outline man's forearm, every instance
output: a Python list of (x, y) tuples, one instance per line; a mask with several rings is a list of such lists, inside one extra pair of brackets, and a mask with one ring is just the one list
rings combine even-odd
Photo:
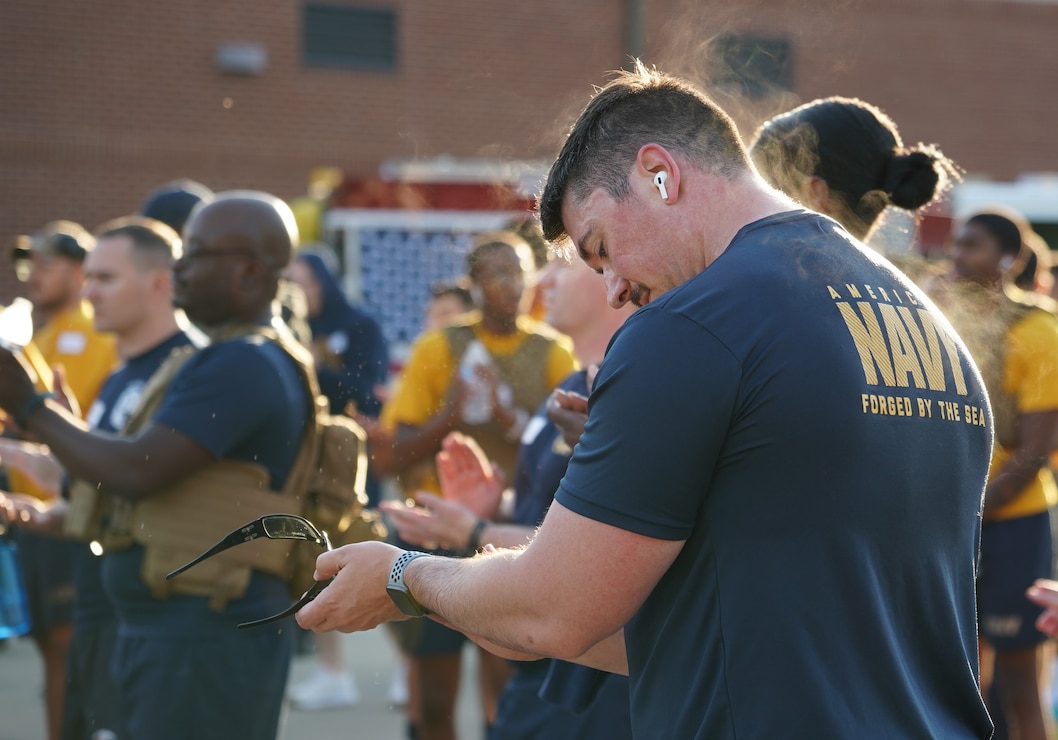
[(549, 600), (546, 582), (517, 563), (524, 550), (510, 549), (479, 555), (472, 559), (420, 558), (408, 566), (405, 577), (411, 591), (422, 605), (455, 629), (478, 636), (507, 650), (573, 661), (590, 650), (595, 641), (580, 634), (562, 618), (560, 609)]
[(535, 528), (516, 524), (512, 524), (488, 522), (485, 526), (479, 538), (482, 545), (491, 544), (498, 548), (506, 548), (523, 547), (531, 541), (536, 530)]
[[(628, 675), (627, 657), (624, 640), (624, 631), (620, 630), (597, 643), (584, 653), (574, 659), (565, 661), (608, 672), (623, 675)], [(481, 647), (498, 656), (509, 660), (528, 661), (535, 660), (545, 656), (513, 650), (493, 643), (478, 635), (468, 634), (467, 637)]]
[(103, 483), (106, 473), (104, 459), (109, 459), (99, 442), (99, 436), (89, 431), (82, 421), (52, 402), (48, 402), (45, 407), (33, 414), (27, 425), (28, 429), (38, 441), (47, 445), (55, 456), (72, 476), (96, 483)]
[(137, 437), (122, 437), (84, 429), (81, 421), (61, 408), (50, 403), (31, 417), (28, 429), (41, 443), (46, 443), (71, 476), (96, 484), (109, 493), (133, 500), (146, 497), (200, 468), (211, 460), (209, 453), (192, 440), (172, 430), (151, 425)]

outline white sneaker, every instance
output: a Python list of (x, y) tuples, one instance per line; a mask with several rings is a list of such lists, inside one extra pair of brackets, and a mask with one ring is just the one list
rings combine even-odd
[(293, 707), (304, 710), (316, 710), (352, 706), (359, 702), (360, 695), (352, 676), (344, 672), (334, 672), (318, 666), (308, 677), (289, 689), (288, 696)]
[(407, 704), (408, 700), (408, 676), (407, 665), (404, 660), (399, 660), (395, 666), (390, 686), (389, 686), (386, 697), (388, 703), (393, 706), (403, 706)]

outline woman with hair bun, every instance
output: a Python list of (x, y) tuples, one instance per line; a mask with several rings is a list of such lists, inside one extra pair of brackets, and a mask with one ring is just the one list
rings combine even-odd
[(945, 191), (951, 181), (959, 179), (959, 168), (933, 145), (904, 146), (895, 123), (878, 108), (858, 99), (830, 97), (813, 101), (766, 121), (758, 132), (750, 152), (761, 173), (769, 183), (807, 207), (838, 220), (851, 234), (864, 241), (889, 205), (913, 212), (929, 204)]
[(1022, 215), (1001, 207), (976, 212), (956, 227), (953, 241), (951, 274), (933, 285), (931, 292), (971, 351), (988, 389), (994, 419), (995, 443), (983, 506), (977, 588), (979, 629), (981, 637), (981, 680), (994, 720), (1004, 716), (1014, 738), (1053, 738), (1054, 718), (1040, 697), (1049, 694), (1041, 669), (1048, 657), (1047, 636), (1036, 628), (1038, 620), (1046, 629), (1045, 611), (1025, 598), (1025, 592), (1039, 580), (1053, 576), (1053, 538), (1049, 513), (1058, 502), (1058, 487), (1048, 461), (1058, 434), (1058, 322), (1049, 299), (1011, 288), (1014, 277), (1022, 270), (1033, 232)]

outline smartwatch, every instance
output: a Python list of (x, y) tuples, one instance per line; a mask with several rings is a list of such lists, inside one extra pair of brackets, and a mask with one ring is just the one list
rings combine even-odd
[(406, 551), (399, 556), (392, 568), (386, 589), (389, 596), (396, 606), (403, 614), (413, 617), (422, 617), (430, 612), (417, 602), (411, 594), (405, 582), (404, 573), (408, 564), (416, 558), (428, 556), (429, 553), (414, 551)]

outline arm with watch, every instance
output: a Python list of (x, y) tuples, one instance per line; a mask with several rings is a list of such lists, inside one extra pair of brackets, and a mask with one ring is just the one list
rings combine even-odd
[[(417, 602), (410, 592), (404, 577), (405, 570), (412, 561), (420, 557), (432, 557), (426, 552), (406, 551), (398, 557), (394, 564), (387, 587), (387, 592), (393, 602), (402, 613), (413, 618), (431, 616), (431, 612)], [(624, 651), (623, 630), (618, 631), (600, 641), (579, 656), (578, 660), (582, 665), (627, 676), (627, 659)], [(539, 654), (508, 648), (468, 632), (467, 636), (478, 645), (500, 657), (511, 660), (535, 660), (545, 656)]]
[(555, 503), (529, 546), (486, 553), (466, 560), (408, 553), (385, 543), (372, 542), (349, 545), (321, 555), (317, 560), (316, 579), (336, 578), (315, 600), (296, 614), (301, 627), (318, 631), (339, 630), (345, 632), (368, 630), (384, 622), (427, 616), (461, 631), (485, 646), (508, 657), (554, 657), (614, 672), (628, 672), (621, 631), (678, 554), (683, 543), (646, 537), (583, 517)]

